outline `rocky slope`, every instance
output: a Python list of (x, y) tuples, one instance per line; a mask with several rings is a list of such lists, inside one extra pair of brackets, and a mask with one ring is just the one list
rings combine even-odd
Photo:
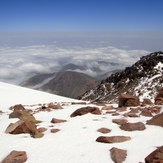
[(75, 98), (89, 90), (96, 87), (99, 83), (100, 82), (96, 80), (85, 74), (77, 72), (71, 71), (61, 71), (61, 72), (50, 74), (43, 74), (37, 75), (31, 78), (22, 84), (22, 86), (39, 90), (44, 90), (42, 91), (48, 92), (59, 95), (67, 97)]
[(78, 98), (83, 100), (98, 101), (116, 101), (119, 94), (122, 93), (129, 93), (137, 96), (141, 99), (140, 100), (144, 98), (150, 98), (152, 101), (156, 95), (157, 90), (163, 87), (163, 52), (159, 51), (161, 52), (155, 52), (143, 57), (133, 65), (130, 67), (128, 67), (123, 71), (113, 74), (109, 77), (104, 80), (102, 80), (100, 84), (94, 89), (88, 91), (80, 97)]

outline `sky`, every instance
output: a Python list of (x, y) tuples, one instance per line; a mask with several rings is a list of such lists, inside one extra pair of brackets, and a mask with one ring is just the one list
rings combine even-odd
[(162, 18), (163, 12), (162, 8), (163, 4), (163, 0), (81, 0), (19, 0), (0, 0), (0, 32), (9, 31), (48, 31), (106, 31), (110, 30), (139, 31), (147, 30), (152, 31), (162, 31), (163, 27), (163, 23)]
[[(162, 18), (163, 12), (162, 8), (163, 4), (163, 0), (80, 0), (0, 0), (0, 76), (0, 81), (3, 81), (11, 83), (19, 83), (26, 77), (28, 77), (38, 73), (53, 73), (60, 67), (69, 63), (80, 64), (93, 64), (101, 68), (101, 65), (98, 65), (98, 61), (114, 62), (119, 63), (120, 66), (115, 69), (123, 68), (126, 66), (130, 66), (137, 61), (140, 57), (156, 51), (163, 51), (163, 23)], [(106, 72), (113, 70), (109, 66), (102, 69)], [(88, 70), (85, 72), (89, 75), (93, 75), (94, 71)]]

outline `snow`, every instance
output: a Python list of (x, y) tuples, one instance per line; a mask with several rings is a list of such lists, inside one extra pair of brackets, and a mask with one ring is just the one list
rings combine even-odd
[[(119, 116), (113, 116), (104, 112), (100, 115), (87, 114), (85, 115), (72, 118), (70, 116), (72, 112), (81, 107), (86, 106), (81, 104), (71, 105), (71, 102), (80, 102), (77, 100), (63, 97), (29, 89), (7, 84), (0, 82), (1, 103), (0, 108), (4, 113), (0, 115), (0, 138), (1, 142), (0, 149), (1, 152), (0, 157), (0, 162), (5, 157), (13, 150), (19, 150), (26, 151), (28, 158), (26, 163), (63, 163), (102, 163), (107, 162), (112, 163), (109, 150), (113, 147), (115, 147), (127, 150), (127, 157), (124, 163), (133, 163), (144, 162), (144, 158), (150, 153), (155, 150), (157, 146), (161, 146), (163, 141), (163, 132), (162, 127), (147, 125), (145, 131), (137, 131), (129, 132), (121, 130), (117, 124), (113, 123), (111, 119), (122, 118), (123, 111)], [(31, 105), (40, 103), (42, 104), (51, 102), (64, 102), (66, 103), (61, 110), (54, 110), (50, 112), (41, 112), (34, 114), (37, 120), (42, 120), (38, 127), (46, 127), (48, 130), (44, 133), (44, 137), (35, 139), (28, 134), (22, 134), (16, 135), (6, 134), (5, 131), (8, 125), (17, 121), (19, 119), (9, 119), (7, 115), (11, 112), (8, 108), (16, 104), (22, 104), (31, 109), (36, 109)], [(130, 136), (132, 139), (126, 142), (110, 144), (99, 143), (95, 141), (98, 136), (104, 135), (96, 130), (102, 127), (105, 127), (111, 129), (111, 133), (105, 134), (107, 136), (118, 136), (116, 135)], [(126, 118), (130, 122), (136, 122), (140, 121), (144, 123), (151, 117), (140, 116), (136, 118)], [(64, 123), (53, 124), (50, 122), (52, 118), (58, 118), (68, 120)], [(50, 133), (51, 128), (57, 128), (61, 130), (56, 133)], [(88, 104), (86, 105), (95, 106), (92, 104)], [(118, 105), (114, 104), (115, 108)], [(102, 106), (97, 106), (101, 109)]]

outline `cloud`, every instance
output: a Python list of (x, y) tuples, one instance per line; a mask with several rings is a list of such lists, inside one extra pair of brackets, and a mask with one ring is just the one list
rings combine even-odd
[[(37, 73), (52, 73), (59, 70), (61, 66), (69, 63), (73, 63), (79, 65), (85, 65), (89, 68), (83, 71), (79, 70), (80, 71), (88, 74), (93, 76), (98, 74), (90, 68), (94, 67), (98, 67), (104, 73), (114, 69), (123, 68), (132, 64), (138, 60), (142, 56), (150, 53), (149, 51), (143, 50), (130, 50), (122, 49), (110, 46), (88, 47), (90, 46), (59, 46), (55, 45), (43, 45), (21, 46), (16, 46), (12, 47), (6, 46), (0, 46), (0, 54), (1, 58), (0, 63), (0, 80), (3, 81), (17, 84)], [(100, 62), (107, 62), (118, 63), (117, 65), (105, 64), (101, 65)], [(119, 65), (119, 67), (116, 66)]]

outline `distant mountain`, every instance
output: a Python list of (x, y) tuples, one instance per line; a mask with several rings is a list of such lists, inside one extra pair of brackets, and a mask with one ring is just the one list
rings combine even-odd
[(141, 98), (142, 96), (148, 98), (153, 99), (156, 95), (157, 90), (163, 87), (163, 52), (159, 51), (161, 52), (155, 52), (143, 57), (133, 65), (120, 72), (113, 74), (104, 80), (102, 80), (100, 84), (94, 89), (92, 89), (88, 91), (79, 98), (80, 99), (84, 100), (97, 101), (109, 101), (116, 100), (119, 94), (122, 93), (130, 93), (134, 95), (138, 96)]
[(68, 97), (76, 98), (84, 93), (88, 90), (95, 88), (100, 82), (85, 74), (73, 71), (61, 71), (61, 72), (50, 74), (43, 74), (37, 75), (29, 79), (23, 83), (22, 82), (22, 86), (35, 89), (44, 91), (63, 96)]

